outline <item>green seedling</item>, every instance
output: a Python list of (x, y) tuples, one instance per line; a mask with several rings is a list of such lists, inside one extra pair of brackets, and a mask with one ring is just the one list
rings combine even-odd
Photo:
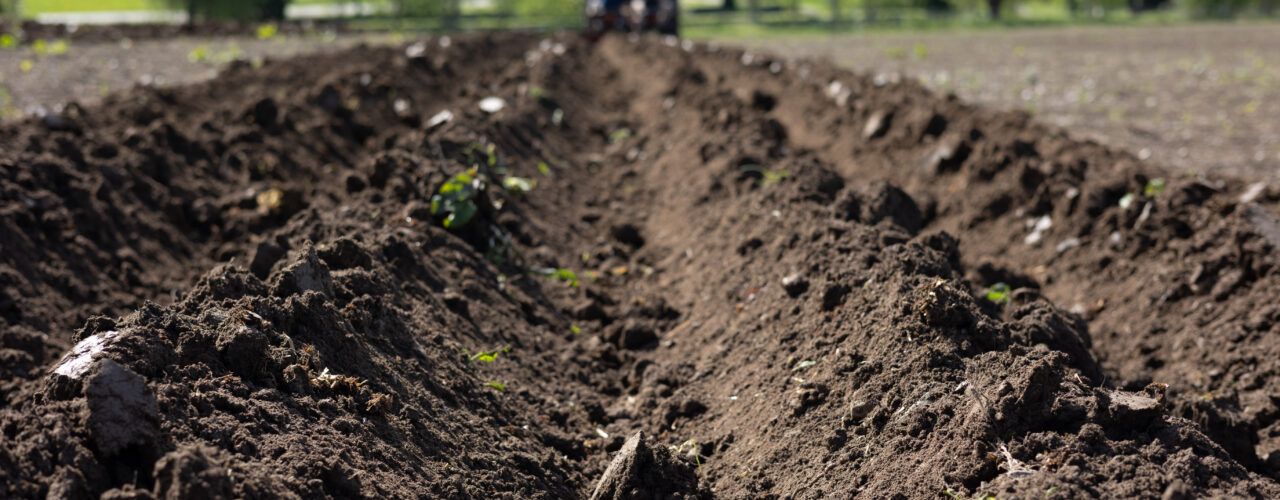
[(258, 27), (256, 31), (257, 38), (261, 40), (266, 40), (275, 37), (278, 33), (278, 27), (274, 24), (267, 23), (269, 24), (264, 24)]
[(531, 269), (532, 273), (542, 276), (554, 278), (562, 282), (568, 283), (571, 287), (576, 288), (580, 285), (578, 275), (574, 271), (564, 268), (554, 268), (544, 267)]
[(550, 166), (544, 161), (537, 164), (537, 168), (540, 174), (544, 176), (549, 178), (553, 176)]
[(700, 446), (695, 440), (689, 439), (682, 443), (677, 447), (675, 447), (675, 454), (683, 453), (688, 448), (690, 450), (694, 457), (698, 472), (700, 472), (701, 463), (700, 458)]
[(581, 328), (576, 325), (570, 325), (570, 329), (573, 334), (580, 334), (581, 332)]
[(745, 173), (750, 172), (758, 173), (761, 177), (761, 186), (767, 187), (780, 181), (789, 175), (789, 171), (785, 170), (775, 170), (767, 169), (759, 165), (746, 165), (741, 167), (741, 171)]
[(195, 63), (207, 61), (209, 58), (209, 47), (205, 45), (199, 45), (191, 50), (188, 54), (188, 58), (189, 62)]
[(623, 127), (616, 130), (609, 136), (610, 144), (616, 144), (627, 140), (632, 137), (632, 131), (628, 128)]
[(32, 48), (36, 53), (41, 55), (45, 54), (48, 50), (48, 46), (46, 41), (42, 39), (36, 39), (32, 44)]
[(494, 167), (498, 165), (499, 159), (495, 145), (489, 144), (486, 149), (486, 159), (487, 163), (490, 167)]
[(541, 101), (545, 99), (545, 95), (544, 91), (541, 87), (536, 85), (529, 86), (529, 95), (536, 100)]
[(432, 215), (446, 214), (443, 222), (443, 226), (450, 229), (464, 226), (473, 218), (478, 209), (474, 201), (475, 194), (483, 188), (483, 183), (474, 167), (456, 175), (441, 186), (436, 194), (431, 197), (430, 211)]
[[(483, 351), (468, 355), (468, 361), (473, 362), (492, 362), (496, 360), (499, 354), (509, 352), (511, 348), (508, 345), (500, 349), (489, 351)], [(463, 349), (463, 354), (466, 355), (467, 351)]]
[(49, 46), (49, 53), (53, 55), (61, 55), (66, 54), (69, 50), (69, 43), (65, 40), (57, 40)]
[(25, 59), (20, 62), (19, 67), (22, 72), (31, 72), (34, 68), (34, 61), (29, 59)]
[(16, 48), (17, 44), (17, 38), (11, 34), (5, 33), (0, 35), (0, 49), (11, 49)]
[(989, 300), (998, 304), (1007, 304), (1010, 299), (1011, 290), (1008, 284), (1001, 282), (993, 285), (989, 288), (985, 296)]
[(507, 384), (501, 382), (495, 381), (489, 381), (486, 385), (499, 391), (505, 391)]
[(913, 48), (914, 54), (916, 59), (922, 60), (928, 58), (928, 50), (926, 46), (921, 43), (916, 43)]
[(1144, 194), (1148, 197), (1154, 198), (1160, 195), (1165, 188), (1165, 181), (1161, 178), (1156, 178), (1148, 181), (1144, 187)]
[(536, 181), (524, 178), (513, 176), (508, 176), (503, 179), (503, 188), (507, 191), (513, 194), (520, 195), (532, 190), (536, 185)]
[(798, 363), (793, 367), (791, 371), (794, 372), (800, 371), (815, 365), (817, 363), (812, 360), (805, 360)]

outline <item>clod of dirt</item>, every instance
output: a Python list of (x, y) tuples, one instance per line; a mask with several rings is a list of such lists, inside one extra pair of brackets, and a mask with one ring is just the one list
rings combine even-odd
[(572, 308), (571, 314), (574, 318), (582, 320), (601, 320), (606, 318), (606, 312), (597, 300), (587, 299)]
[(859, 423), (869, 415), (876, 406), (873, 402), (862, 400), (855, 400), (850, 404), (845, 421), (848, 423)]
[(315, 291), (331, 297), (334, 295), (334, 291), (332, 278), (327, 267), (317, 256), (313, 248), (308, 248), (302, 257), (284, 268), (276, 277), (272, 285), (273, 294), (283, 297), (298, 294), (308, 291)]
[(826, 311), (830, 311), (843, 304), (845, 297), (852, 290), (849, 286), (839, 283), (835, 283), (827, 286), (823, 293), (822, 300), (822, 310)]
[(875, 225), (882, 221), (889, 221), (912, 234), (916, 234), (923, 225), (923, 218), (920, 209), (912, 198), (900, 189), (884, 181), (879, 181), (857, 189), (846, 189), (838, 194), (833, 207), (836, 217), (846, 220), (859, 222), (870, 225)]
[(273, 129), (278, 127), (277, 119), (279, 114), (279, 110), (274, 99), (270, 98), (265, 98), (258, 101), (247, 114), (255, 124), (267, 129)]
[(796, 273), (785, 277), (782, 279), (781, 284), (788, 295), (794, 298), (804, 294), (809, 289), (809, 282), (807, 278), (800, 274)]
[(752, 107), (759, 111), (766, 112), (772, 111), (777, 104), (777, 98), (771, 94), (758, 90), (752, 92), (751, 102)]
[(242, 324), (229, 325), (224, 331), (220, 332), (216, 342), (216, 348), (223, 361), (232, 371), (245, 378), (256, 378), (265, 363), (270, 340), (268, 336), (256, 328)]
[(972, 307), (973, 299), (963, 292), (954, 288), (947, 280), (937, 279), (918, 288), (915, 295), (915, 308), (924, 323), (932, 326), (947, 327), (964, 327), (968, 322), (968, 315)]
[(1141, 392), (1113, 391), (1109, 394), (1110, 403), (1109, 410), (1110, 416), (1114, 421), (1124, 423), (1128, 425), (1139, 425), (1158, 417), (1163, 414), (1165, 399), (1165, 392), (1167, 387), (1162, 384), (1151, 384)]
[(233, 487), (229, 470), (224, 465), (225, 459), (219, 449), (201, 445), (184, 445), (166, 454), (156, 464), (154, 472), (156, 487), (156, 498), (170, 500), (211, 500), (232, 497)]
[(158, 407), (155, 397), (147, 391), (145, 383), (142, 377), (111, 359), (103, 359), (98, 362), (96, 371), (89, 377), (85, 390), (89, 411), (88, 419), (90, 432), (99, 451), (105, 456), (113, 456), (132, 446), (142, 446), (150, 443), (157, 429)]
[(888, 130), (892, 122), (894, 115), (893, 111), (876, 111), (867, 121), (863, 130), (863, 135), (864, 139), (874, 139), (884, 136)]
[(250, 266), (250, 271), (260, 279), (267, 279), (274, 264), (286, 255), (286, 250), (276, 243), (269, 241), (264, 241), (259, 243), (254, 252)]
[(611, 236), (617, 241), (633, 248), (637, 248), (641, 247), (645, 244), (645, 240), (640, 231), (634, 224), (627, 223), (625, 224), (616, 225), (611, 228)]
[(919, 164), (918, 169), (921, 173), (930, 176), (934, 176), (958, 170), (973, 151), (967, 143), (958, 137), (945, 137)]
[(653, 328), (650, 324), (632, 319), (630, 319), (617, 330), (616, 344), (623, 349), (633, 350), (640, 349), (649, 345), (656, 343), (659, 339)]
[(648, 500), (691, 499), (698, 498), (697, 487), (698, 479), (692, 465), (677, 458), (665, 447), (654, 447), (646, 440), (643, 431), (638, 431), (625, 442), (601, 477), (590, 500)]

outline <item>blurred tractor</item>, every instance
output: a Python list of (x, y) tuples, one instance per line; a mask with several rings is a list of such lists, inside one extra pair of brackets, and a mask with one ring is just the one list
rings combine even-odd
[(638, 33), (652, 31), (667, 35), (678, 35), (679, 23), (679, 10), (677, 0), (586, 0), (584, 12), (584, 37), (595, 41), (610, 31)]

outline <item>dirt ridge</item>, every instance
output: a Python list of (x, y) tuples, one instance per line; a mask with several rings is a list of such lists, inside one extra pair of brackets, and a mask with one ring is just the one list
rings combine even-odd
[[(7, 496), (144, 498), (174, 496), (542, 498), (588, 497), (627, 437), (642, 433), (694, 465), (698, 496), (731, 498), (910, 497), (1269, 497), (1279, 495), (1275, 390), (1275, 334), (1266, 304), (1275, 291), (1274, 193), (1237, 180), (1166, 178), (1157, 167), (1033, 123), (1026, 115), (979, 110), (910, 82), (882, 84), (825, 64), (663, 39), (609, 39), (592, 46), (566, 36), (475, 35), (231, 68), (213, 82), (171, 89), (147, 89), (0, 131), (5, 249), (0, 285), (4, 356), (1, 465)], [(474, 218), (460, 229), (444, 230), (430, 200), (454, 176), (470, 167), (493, 183), (538, 180), (527, 193), (485, 190)], [(505, 104), (492, 113), (476, 104), (493, 96)], [(985, 293), (997, 282), (1011, 285), (1006, 296)], [(540, 278), (541, 268), (574, 270)]]

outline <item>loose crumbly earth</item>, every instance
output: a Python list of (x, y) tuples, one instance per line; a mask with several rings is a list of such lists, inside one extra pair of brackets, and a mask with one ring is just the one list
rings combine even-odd
[[(1280, 496), (1280, 358), (1277, 191), (1239, 179), (1172, 177), (1129, 156), (1037, 124), (1023, 114), (982, 110), (908, 82), (883, 84), (819, 61), (787, 60), (660, 39), (580, 40), (510, 34), (474, 36), (231, 67), (211, 82), (169, 89), (147, 88), (0, 128), (0, 359), (0, 477), (5, 498), (417, 497), (422, 498), (648, 498), (654, 489), (678, 498), (923, 498), (993, 496), (1000, 498), (1272, 498)], [(469, 223), (446, 230), (430, 198), (468, 168), (486, 182)]]

